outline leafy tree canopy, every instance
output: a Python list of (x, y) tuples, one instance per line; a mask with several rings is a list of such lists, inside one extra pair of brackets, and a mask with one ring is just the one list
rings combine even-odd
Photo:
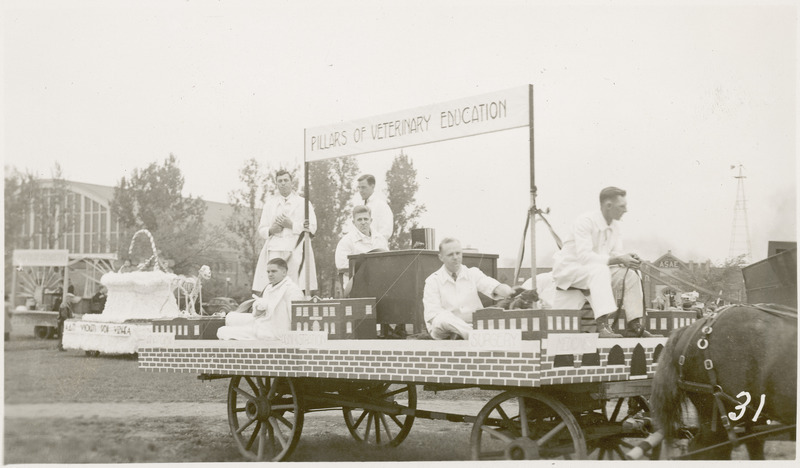
[(418, 218), (426, 211), (425, 204), (416, 204), (416, 194), (419, 187), (416, 177), (417, 171), (408, 155), (402, 152), (395, 157), (386, 175), (386, 193), (387, 201), (394, 215), (394, 233), (390, 241), (391, 250), (411, 248), (411, 235), (410, 230), (417, 227)]
[[(211, 258), (219, 256), (216, 252), (225, 237), (221, 230), (205, 230), (203, 224), (206, 205), (202, 199), (182, 196), (184, 179), (176, 157), (171, 154), (162, 164), (152, 163), (143, 169), (137, 169), (128, 177), (122, 177), (115, 188), (111, 208), (118, 217), (123, 234), (120, 243), (120, 258), (128, 258), (126, 239), (130, 239), (134, 232), (141, 229), (146, 229), (153, 233), (161, 260), (169, 259), (175, 272), (196, 275), (195, 268)], [(151, 253), (149, 243), (137, 241), (132, 261), (146, 260)]]
[(309, 162), (309, 197), (314, 207), (318, 225), (316, 234), (312, 240), (319, 286), (321, 295), (329, 297), (334, 295), (337, 272), (334, 261), (335, 248), (342, 236), (342, 226), (351, 219), (351, 204), (355, 191), (353, 182), (357, 177), (359, 169), (356, 159), (352, 157), (343, 157)]

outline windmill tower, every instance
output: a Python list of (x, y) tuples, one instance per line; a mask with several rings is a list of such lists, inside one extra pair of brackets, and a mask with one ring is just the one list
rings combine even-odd
[(751, 257), (749, 231), (744, 183), (743, 167), (742, 163), (737, 165), (732, 165), (730, 169), (736, 169), (738, 166), (738, 175), (734, 176), (737, 180), (737, 191), (731, 235), (729, 254), (730, 259), (743, 255), (742, 259), (743, 263), (750, 263)]

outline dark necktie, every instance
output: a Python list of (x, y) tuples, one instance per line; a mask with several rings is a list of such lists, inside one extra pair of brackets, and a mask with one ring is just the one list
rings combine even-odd
[(455, 283), (457, 280), (457, 275), (458, 277), (457, 273), (452, 273), (451, 275)]

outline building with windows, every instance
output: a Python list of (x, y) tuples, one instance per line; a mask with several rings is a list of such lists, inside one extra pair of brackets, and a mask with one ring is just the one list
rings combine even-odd
[[(91, 298), (99, 289), (99, 278), (106, 272), (118, 269), (121, 265), (116, 255), (120, 248), (126, 249), (131, 239), (120, 239), (120, 223), (109, 207), (114, 196), (114, 187), (71, 181), (39, 180), (43, 195), (23, 220), (19, 231), (20, 235), (14, 246), (15, 249), (50, 250), (68, 250), (70, 259), (70, 279), (76, 294), (86, 299)], [(64, 275), (59, 267), (42, 267), (28, 272), (18, 267), (17, 304), (23, 304), (31, 300), (48, 302), (49, 292), (59, 287)], [(214, 276), (229, 286), (225, 289), (248, 288), (252, 279), (242, 269), (237, 252), (232, 249), (225, 249), (220, 252), (219, 260), (210, 265)], [(229, 204), (205, 201), (207, 208), (205, 216), (206, 225), (224, 226), (227, 218), (234, 212)], [(6, 277), (6, 290), (11, 291), (10, 279)], [(52, 199), (63, 199), (63, 203), (55, 204)], [(48, 304), (36, 304), (47, 309)]]
[[(681, 307), (681, 294), (686, 293), (696, 292), (707, 301), (713, 301), (720, 298), (725, 302), (735, 301), (740, 302), (745, 301), (746, 297), (743, 278), (740, 270), (734, 268), (714, 267), (710, 261), (702, 262), (684, 262), (669, 251), (652, 262), (645, 262), (642, 268), (644, 275), (644, 291), (648, 307), (655, 307), (658, 300), (668, 301), (672, 299), (674, 307)], [(720, 291), (707, 291), (702, 289), (702, 285), (694, 285), (687, 279), (692, 277), (712, 280), (724, 289)]]
[[(31, 214), (22, 226), (22, 237), (28, 239), (27, 244), (21, 247), (31, 249), (67, 249), (73, 254), (104, 253), (116, 253), (119, 245), (119, 222), (109, 208), (114, 192), (113, 187), (69, 181), (65, 181), (66, 201), (64, 208), (68, 211), (61, 222), (55, 223), (53, 232), (48, 235), (48, 230), (39, 225), (42, 218)], [(46, 193), (56, 190), (53, 180), (42, 180), (40, 182)]]

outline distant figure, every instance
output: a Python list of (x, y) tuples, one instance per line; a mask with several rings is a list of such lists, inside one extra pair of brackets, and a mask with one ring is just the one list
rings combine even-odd
[(107, 299), (107, 289), (105, 286), (101, 286), (98, 292), (93, 296), (91, 300), (91, 304), (89, 313), (97, 314), (102, 313), (106, 303)]
[[(313, 252), (304, 252), (301, 234), (307, 229), (313, 235), (317, 230), (317, 221), (313, 207), (309, 202), (309, 223), (305, 226), (305, 200), (294, 192), (291, 174), (285, 170), (279, 170), (276, 174), (276, 182), (279, 194), (269, 198), (265, 203), (258, 228), (259, 236), (266, 240), (259, 256), (254, 276), (252, 288), (254, 292), (260, 292), (269, 284), (266, 275), (268, 260), (275, 258), (285, 259), (288, 265), (288, 276), (299, 286), (309, 292), (317, 289), (316, 269), (314, 263)], [(305, 284), (305, 268), (310, 269), (310, 285)]]
[(615, 187), (606, 187), (599, 194), (600, 209), (583, 214), (577, 218), (561, 249), (555, 253), (552, 273), (557, 288), (565, 290), (571, 287), (590, 290), (589, 301), (595, 316), (600, 338), (618, 338), (623, 336), (613, 332), (608, 323), (609, 315), (619, 310), (613, 292), (624, 287), (624, 307), (627, 320), (626, 336), (651, 336), (640, 323), (643, 315), (643, 293), (638, 272), (641, 262), (636, 253), (624, 253), (619, 220), (627, 210), (626, 191)]
[[(63, 277), (59, 285), (56, 289), (54, 293), (54, 298), (52, 310), (55, 311), (59, 311), (60, 309), (63, 297), (63, 286), (62, 288), (63, 281)], [(68, 294), (74, 294), (74, 286), (71, 281), (68, 282), (68, 286), (67, 290)]]
[(4, 330), (4, 340), (9, 341), (12, 329), (12, 325), (11, 321), (13, 314), (13, 305), (10, 301), (8, 294), (4, 294), (4, 307), (5, 311)]
[(57, 320), (58, 343), (57, 348), (60, 351), (66, 351), (63, 347), (63, 340), (64, 322), (68, 319), (72, 318), (73, 316), (72, 304), (79, 302), (82, 298), (74, 296), (72, 293), (68, 293), (66, 302), (61, 303), (58, 311), (59, 313)]
[(430, 336), (436, 340), (446, 339), (467, 339), (472, 329), (472, 318), (474, 311), (482, 307), (478, 292), (495, 299), (511, 297), (515, 291), (510, 287), (486, 275), (478, 268), (468, 268), (462, 264), (462, 248), (460, 242), (453, 238), (445, 238), (440, 243), (438, 256), (443, 265), (426, 279), (423, 294), (424, 317)]
[(126, 258), (124, 261), (122, 266), (119, 271), (120, 273), (124, 273), (136, 271), (136, 267), (133, 266), (131, 260)]
[(375, 251), (387, 251), (389, 248), (387, 241), (381, 234), (372, 229), (371, 224), (372, 224), (371, 211), (369, 207), (364, 205), (356, 205), (353, 209), (353, 223), (356, 229), (344, 235), (337, 245), (335, 252), (335, 265), (340, 275), (342, 275), (342, 287), (344, 291), (349, 291), (350, 282), (349, 271), (349, 263), (348, 256)]
[(225, 320), (225, 325), (217, 330), (217, 337), (222, 340), (277, 340), (282, 332), (291, 331), (291, 302), (305, 299), (303, 293), (300, 289), (287, 275), (288, 266), (285, 260), (277, 257), (268, 261), (266, 268), (266, 273), (269, 283), (264, 290), (260, 298), (255, 299), (252, 303), (251, 312), (242, 312), (236, 311), (228, 313)]
[(372, 219), (372, 231), (381, 234), (387, 241), (391, 238), (393, 231), (393, 222), (394, 216), (386, 200), (382, 197), (375, 193), (375, 189), (376, 181), (374, 176), (370, 174), (364, 174), (357, 179), (358, 183), (358, 189), (361, 200), (357, 200), (356, 205), (362, 204), (370, 208)]

